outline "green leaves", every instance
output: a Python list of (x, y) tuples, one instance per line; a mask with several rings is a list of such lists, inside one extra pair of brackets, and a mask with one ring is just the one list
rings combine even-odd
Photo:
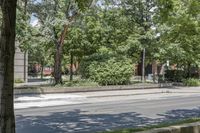
[[(64, 52), (65, 56), (68, 56), (71, 51), (80, 61), (87, 56), (94, 56), (95, 53), (101, 56), (94, 57), (96, 62), (101, 63), (101, 67), (105, 68), (106, 74), (108, 74), (108, 70), (112, 73), (118, 73), (109, 70), (111, 64), (121, 70), (119, 67), (122, 64), (117, 64), (113, 58), (117, 55), (120, 57), (124, 57), (131, 59), (133, 63), (139, 62), (141, 49), (145, 48), (146, 50), (147, 60), (151, 61), (156, 59), (161, 61), (162, 63), (169, 59), (171, 63), (185, 65), (189, 62), (200, 66), (200, 43), (200, 5), (199, 0), (142, 0), (123, 0), (119, 3), (115, 1), (101, 4), (104, 4), (100, 6), (93, 5), (96, 7), (87, 10), (93, 1), (91, 0), (42, 0), (42, 3), (29, 3), (27, 15), (23, 15), (21, 8), (18, 12), (17, 37), (20, 42), (23, 49), (29, 49), (33, 50), (38, 45), (37, 49), (52, 55), (54, 53), (55, 43), (58, 41), (63, 29), (63, 25), (69, 25), (68, 35), (65, 38)], [(38, 18), (40, 27), (34, 27), (34, 28), (29, 25), (27, 20), (29, 19), (31, 14), (33, 14)], [(73, 23), (69, 22), (69, 20), (73, 15), (78, 13), (79, 15)], [(88, 66), (92, 63), (94, 68), (99, 66), (93, 62), (86, 60)], [(89, 68), (86, 68), (86, 76), (88, 79), (88, 75)], [(90, 71), (92, 71), (96, 74), (91, 67)], [(97, 73), (101, 72), (100, 67)], [(46, 50), (47, 46), (50, 51)], [(44, 45), (44, 47), (40, 47), (40, 45)]]
[(83, 11), (84, 11), (88, 8), (89, 8), (93, 1), (94, 0), (75, 0), (78, 5), (79, 9)]
[(123, 57), (113, 57), (110, 55), (99, 55), (99, 59), (98, 56), (94, 56), (92, 57), (97, 57), (95, 60), (95, 58), (88, 60), (89, 62), (84, 61), (84, 63), (87, 63), (88, 65), (84, 67), (82, 65), (82, 69), (85, 68), (84, 73), (85, 74), (87, 73), (88, 78), (93, 81), (97, 82), (102, 85), (121, 85), (128, 84), (130, 81), (130, 79), (133, 74), (133, 66), (131, 60), (127, 58)]
[(163, 46), (162, 58), (166, 60), (167, 58), (171, 62), (175, 64), (177, 64), (183, 68), (184, 68), (189, 64), (191, 64), (195, 66), (199, 66), (200, 62), (200, 53), (199, 55), (200, 47), (199, 43), (200, 39), (200, 28), (199, 21), (200, 21), (199, 17), (197, 17), (199, 13), (198, 9), (195, 7), (199, 6), (198, 1), (194, 0), (184, 1), (178, 0), (174, 0), (174, 4), (176, 2), (174, 5), (174, 10), (170, 12), (173, 14), (173, 15), (170, 20), (167, 21), (163, 27), (160, 38), (161, 46)]
[(167, 21), (168, 21), (172, 11), (174, 10), (174, 4), (175, 4), (177, 0), (156, 0), (157, 4), (157, 9), (158, 13), (157, 17), (158, 15), (159, 22), (164, 23)]
[(198, 0), (189, 0), (190, 4), (189, 2), (188, 13), (195, 17), (199, 16), (200, 10), (200, 1)]

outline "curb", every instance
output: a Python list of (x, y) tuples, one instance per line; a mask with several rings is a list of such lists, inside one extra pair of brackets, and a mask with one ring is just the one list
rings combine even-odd
[(111, 91), (128, 90), (146, 89), (164, 88), (169, 87), (174, 87), (171, 85), (162, 85), (162, 86), (159, 84), (136, 84), (134, 85), (130, 85), (112, 86), (108, 86), (90, 87), (58, 87), (44, 86), (40, 87), (36, 86), (27, 86), (17, 87), (14, 89), (14, 93), (15, 95), (30, 94), (43, 94), (60, 93), (72, 93), (85, 92), (89, 92), (106, 91)]

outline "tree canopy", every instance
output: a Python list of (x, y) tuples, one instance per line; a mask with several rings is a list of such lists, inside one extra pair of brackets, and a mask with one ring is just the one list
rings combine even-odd
[[(70, 56), (73, 55), (74, 60), (80, 62), (89, 56), (95, 54), (116, 55), (125, 57), (131, 60), (133, 64), (137, 64), (141, 62), (141, 53), (145, 47), (145, 57), (146, 59), (144, 65), (146, 65), (154, 61), (164, 63), (168, 60), (172, 64), (177, 64), (182, 69), (187, 68), (188, 64), (195, 66), (199, 66), (199, 1), (197, 0), (184, 1), (178, 0), (146, 0), (142, 1), (138, 0), (118, 0), (110, 1), (106, 0), (88, 1), (77, 0), (73, 1), (65, 1), (51, 0), (49, 1), (43, 0), (39, 2), (32, 1), (27, 3), (27, 12), (18, 14), (20, 18), (25, 18), (23, 22), (19, 19), (19, 21), (17, 33), (19, 33), (19, 40), (23, 49), (29, 49), (29, 53), (33, 52), (31, 57), (32, 59), (40, 53), (44, 59), (53, 60), (56, 62), (59, 59), (69, 63)], [(38, 19), (37, 25), (33, 28), (29, 23), (32, 16)], [(60, 52), (59, 58), (55, 59), (57, 48), (61, 44), (63, 45)], [(61, 63), (64, 68), (67, 63)], [(23, 28), (27, 30), (19, 30)], [(67, 31), (63, 34), (67, 27)], [(55, 64), (51, 67), (55, 68)], [(20, 41), (20, 35), (22, 39)]]

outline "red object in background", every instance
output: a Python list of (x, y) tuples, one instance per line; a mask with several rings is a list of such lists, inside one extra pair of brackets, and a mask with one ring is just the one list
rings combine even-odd
[(53, 68), (49, 67), (44, 67), (43, 72), (44, 75), (47, 76), (51, 75), (53, 71)]

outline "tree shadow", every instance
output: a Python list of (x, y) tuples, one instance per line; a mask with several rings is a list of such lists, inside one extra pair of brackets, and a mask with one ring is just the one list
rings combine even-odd
[(75, 110), (66, 112), (53, 113), (47, 116), (24, 116), (20, 115), (16, 116), (16, 124), (17, 130), (16, 128), (17, 133), (94, 133), (100, 131), (107, 131), (113, 129), (128, 128), (139, 127), (147, 125), (152, 125), (157, 124), (161, 122), (169, 122), (182, 119), (194, 117), (200, 117), (200, 108), (195, 108), (197, 109), (186, 109), (172, 110), (167, 112), (163, 114), (158, 114), (158, 116), (162, 116), (162, 118), (160, 118), (154, 119), (145, 117), (138, 113), (134, 112), (115, 114), (87, 114), (87, 112), (79, 110)]
[(190, 109), (180, 109), (168, 111), (164, 114), (157, 114), (160, 116), (164, 117), (163, 120), (168, 121), (180, 120), (185, 119), (197, 117), (200, 117), (200, 107), (196, 108)]

